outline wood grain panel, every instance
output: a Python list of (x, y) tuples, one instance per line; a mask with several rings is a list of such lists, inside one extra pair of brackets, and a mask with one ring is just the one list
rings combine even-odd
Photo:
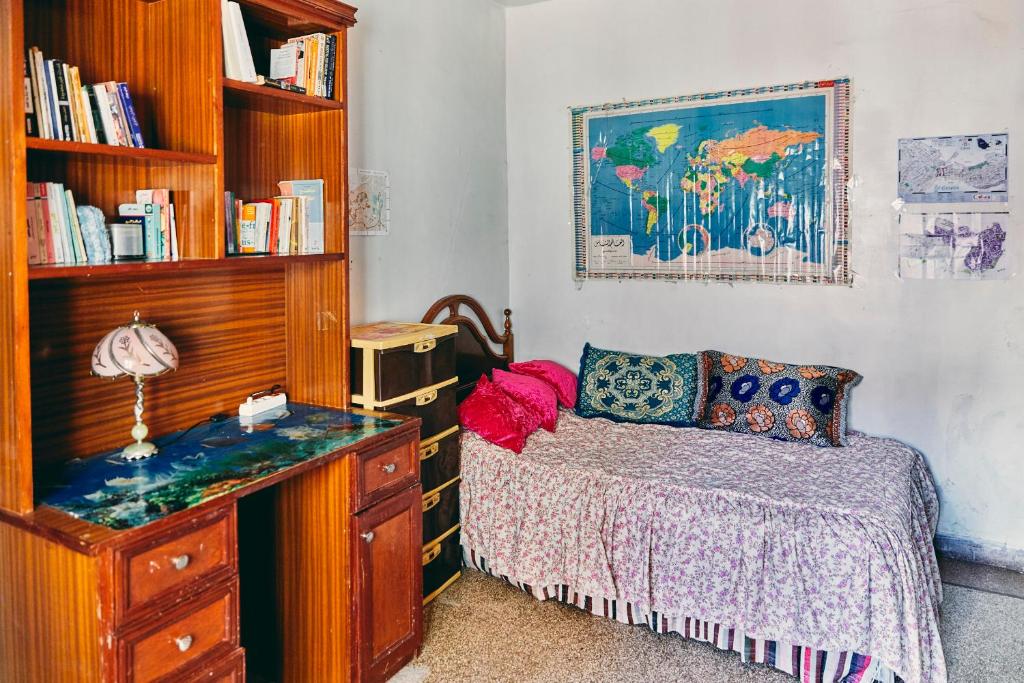
[(125, 444), (132, 424), (133, 383), (127, 377), (110, 382), (90, 375), (91, 351), (105, 333), (128, 321), (136, 308), (145, 320), (155, 323), (179, 348), (180, 370), (147, 381), (145, 421), (155, 436), (186, 427), (217, 412), (234, 413), (246, 395), (277, 383), (285, 384), (285, 292), (283, 270), (278, 268), (265, 272), (213, 273), (194, 279), (153, 276), (137, 282), (42, 280), (32, 282), (32, 398), (36, 462), (45, 463), (93, 454)]
[(280, 629), (284, 659), (282, 671), (283, 681), (351, 681), (352, 615), (352, 583), (349, 544), (351, 518), (349, 484), (352, 461), (351, 455), (283, 483), (278, 490), (276, 539), (279, 612), (284, 620)]
[(293, 264), (288, 267), (286, 293), (287, 317), (287, 372), (288, 384), (293, 400), (335, 407), (347, 407), (349, 403), (349, 324), (347, 277), (347, 261), (330, 263), (311, 263)]
[(86, 556), (17, 528), (3, 524), (0, 528), (0, 681), (46, 681), (50, 683), (87, 683), (100, 680), (102, 667), (100, 645), (100, 623), (99, 558)]
[(22, 88), (5, 86), (22, 82), (22, 10), (20, 2), (0, 2), (0, 64), (4, 70), (0, 94), (0, 157), (7, 159), (8, 169), (0, 188), (0, 256), (0, 399), (0, 507), (16, 512), (29, 512), (32, 506), (31, 425), (29, 382), (28, 291), (26, 282), (27, 266), (27, 237), (25, 229), (25, 192), (24, 109)]

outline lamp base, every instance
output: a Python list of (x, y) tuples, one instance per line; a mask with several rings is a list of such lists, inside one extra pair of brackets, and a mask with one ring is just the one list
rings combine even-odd
[(123, 449), (122, 456), (127, 460), (131, 461), (145, 459), (157, 453), (158, 449), (156, 445), (150, 442), (139, 441), (131, 444)]

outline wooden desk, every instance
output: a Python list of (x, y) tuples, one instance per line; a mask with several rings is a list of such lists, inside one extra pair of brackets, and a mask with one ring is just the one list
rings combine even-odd
[(256, 680), (315, 681), (386, 680), (414, 655), (421, 642), (421, 493), (418, 468), (419, 419), (358, 410), (347, 412), (292, 403), (284, 413), (247, 428), (234, 419), (164, 438), (160, 454), (139, 463), (126, 463), (109, 454), (70, 463), (41, 480), (36, 499), (42, 506), (24, 517), (0, 512), (0, 669), (1, 681), (56, 681), (245, 680), (244, 646), (249, 642), (266, 644), (277, 657), (258, 656), (260, 671), (249, 671)]

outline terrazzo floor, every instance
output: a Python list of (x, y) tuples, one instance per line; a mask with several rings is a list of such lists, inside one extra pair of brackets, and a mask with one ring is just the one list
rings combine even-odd
[[(793, 683), (797, 679), (760, 665), (742, 663), (737, 655), (672, 634), (658, 635), (645, 628), (616, 623), (552, 601), (540, 602), (498, 580), (468, 569), (461, 580), (435, 600), (425, 611), (425, 640), (422, 655), (393, 678), (391, 683), (575, 683), (579, 682), (708, 683)], [(944, 559), (940, 563), (944, 584), (941, 630), (950, 683), (996, 683), (1024, 681), (1024, 573)]]

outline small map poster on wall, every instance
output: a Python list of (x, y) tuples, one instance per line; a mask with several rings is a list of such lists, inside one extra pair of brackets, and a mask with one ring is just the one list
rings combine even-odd
[(846, 79), (572, 108), (574, 169), (575, 278), (646, 278), (851, 284), (847, 198), (849, 83)]
[(900, 139), (898, 143), (899, 197), (904, 203), (1005, 203), (1008, 199), (1008, 133), (986, 135), (967, 135)]
[(390, 215), (390, 187), (388, 172), (359, 169), (350, 169), (349, 215), (350, 233), (354, 235), (387, 235), (389, 231)]

